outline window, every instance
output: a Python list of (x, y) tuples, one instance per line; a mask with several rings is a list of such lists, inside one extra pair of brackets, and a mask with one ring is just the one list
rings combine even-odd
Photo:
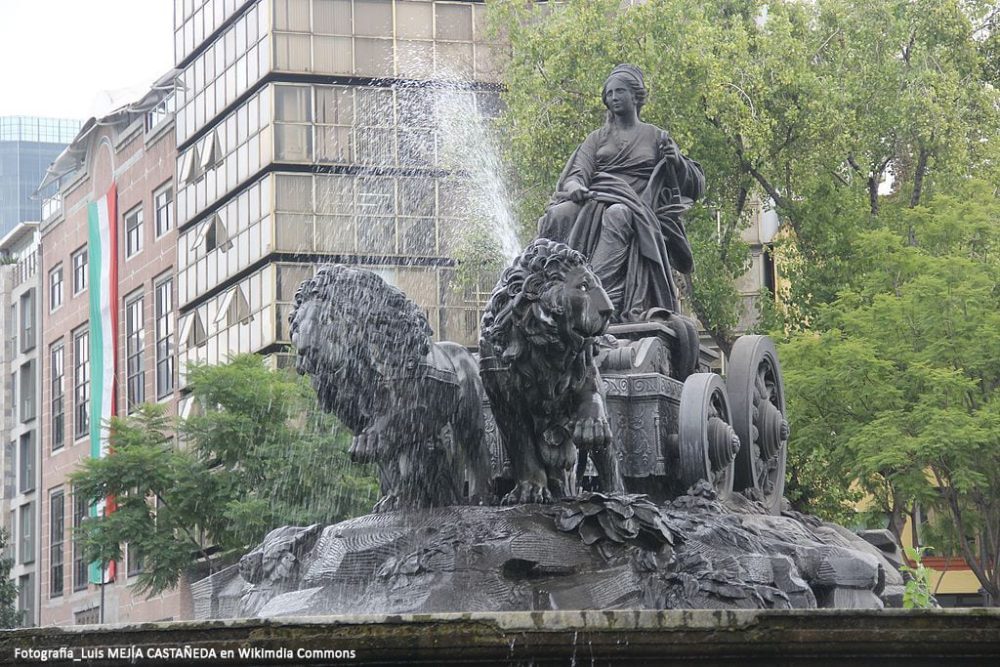
[(85, 498), (78, 494), (74, 493), (73, 500), (73, 536), (72, 540), (73, 550), (73, 587), (74, 591), (85, 589), (88, 583), (88, 565), (84, 557), (83, 546), (78, 529), (83, 523), (87, 516), (87, 503)]
[(87, 435), (89, 431), (90, 366), (89, 361), (89, 331), (85, 330), (74, 335), (74, 439), (79, 439)]
[(64, 490), (53, 491), (50, 497), (50, 560), (49, 564), (50, 570), (50, 588), (49, 595), (53, 598), (62, 596), (64, 587), (63, 574), (63, 563), (64, 553), (63, 549), (65, 536), (65, 505)]
[(20, 563), (25, 564), (34, 562), (34, 540), (33, 533), (35, 521), (34, 520), (34, 504), (30, 502), (20, 507), (20, 539), (19, 543), (20, 557)]
[(143, 572), (144, 558), (141, 551), (136, 545), (129, 543), (126, 550), (127, 561), (126, 572), (128, 577), (133, 577)]
[(174, 327), (172, 299), (172, 279), (167, 278), (155, 286), (155, 317), (156, 395), (158, 399), (168, 395), (172, 392), (175, 385), (174, 370), (175, 366), (174, 357)]
[(30, 361), (21, 366), (20, 371), (20, 418), (22, 422), (27, 422), (36, 418), (36, 409), (35, 388), (36, 384), (35, 373), (35, 365), (34, 361)]
[[(16, 443), (11, 441), (4, 444), (3, 486), (4, 498), (11, 498), (15, 495), (16, 483), (15, 469), (14, 465), (15, 463)], [(15, 533), (16, 523), (12, 515), (9, 525), (12, 542), (16, 537)], [(11, 510), (13, 515), (15, 510)]]
[(126, 214), (125, 219), (125, 225), (126, 247), (125, 257), (129, 258), (141, 251), (142, 247), (143, 221), (143, 211), (141, 206)]
[(35, 296), (34, 289), (31, 289), (20, 296), (21, 336), (20, 346), (21, 352), (25, 352), (29, 351), (35, 347)]
[(30, 626), (34, 625), (34, 576), (32, 572), (19, 577), (18, 609), (21, 613), (21, 621), (24, 626)]
[(83, 291), (87, 287), (88, 273), (88, 255), (87, 248), (85, 247), (74, 252), (71, 258), (73, 269), (73, 294), (76, 295)]
[(10, 351), (12, 352), (17, 349), (17, 303), (11, 303), (9, 309), (9, 315), (5, 323), (5, 337)]
[(11, 416), (12, 420), (16, 421), (17, 417), (18, 401), (17, 403), (18, 380), (18, 374), (16, 370), (10, 377), (9, 392), (11, 411)]
[(144, 379), (143, 356), (144, 340), (143, 313), (144, 298), (140, 295), (126, 302), (126, 388), (127, 408), (128, 412), (134, 411), (136, 407), (144, 401)]
[(26, 493), (35, 490), (35, 444), (34, 431), (30, 431), (21, 435), (19, 441), (19, 489), (20, 493)]
[(155, 233), (157, 238), (163, 235), (173, 227), (173, 219), (174, 215), (173, 204), (173, 192), (172, 188), (168, 186), (160, 190), (154, 194)]
[(55, 311), (62, 305), (63, 299), (63, 269), (61, 263), (49, 272), (49, 312)]
[[(74, 621), (76, 625), (95, 625), (100, 623), (100, 607), (95, 606), (91, 608), (75, 612), (74, 617)], [(86, 582), (85, 580), (82, 588), (86, 588)]]
[(56, 451), (64, 446), (65, 436), (65, 350), (63, 344), (60, 342), (52, 346), (50, 353), (51, 385), (51, 403), (52, 451)]

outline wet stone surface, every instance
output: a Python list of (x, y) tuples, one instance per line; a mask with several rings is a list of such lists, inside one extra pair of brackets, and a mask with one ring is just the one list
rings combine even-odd
[(657, 505), (644, 496), (590, 494), (553, 504), (504, 507), (462, 506), (367, 515), (327, 527), (283, 528), (272, 532), (260, 547), (244, 557), (240, 567), (218, 573), (214, 581), (202, 586), (198, 595), (211, 597), (216, 616), (267, 617), (361, 613), (393, 614), (462, 611), (521, 611), (575, 609), (802, 609), (821, 607), (880, 608), (897, 603), (904, 581), (881, 550), (841, 527), (791, 513), (773, 517), (757, 504), (736, 494), (723, 503), (704, 484), (669, 503)]

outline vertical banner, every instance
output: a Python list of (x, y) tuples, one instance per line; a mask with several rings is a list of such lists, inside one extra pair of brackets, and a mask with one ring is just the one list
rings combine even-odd
[[(90, 370), (91, 386), (90, 409), (90, 430), (91, 458), (101, 458), (107, 454), (109, 442), (108, 421), (116, 412), (116, 387), (118, 323), (117, 208), (117, 187), (113, 183), (103, 198), (88, 205), (89, 238), (88, 245), (90, 316)], [(110, 582), (115, 577), (115, 562), (108, 562), (102, 576), (101, 563), (90, 563), (89, 578), (91, 583), (101, 584)], [(91, 517), (114, 511), (114, 497), (108, 497), (101, 503), (91, 508)]]

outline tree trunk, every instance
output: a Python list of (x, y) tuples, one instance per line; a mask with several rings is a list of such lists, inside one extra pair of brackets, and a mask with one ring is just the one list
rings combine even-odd
[(929, 156), (929, 151), (925, 148), (921, 147), (919, 152), (918, 159), (914, 175), (914, 182), (909, 207), (914, 208), (919, 205), (922, 193), (923, 182), (927, 167)]

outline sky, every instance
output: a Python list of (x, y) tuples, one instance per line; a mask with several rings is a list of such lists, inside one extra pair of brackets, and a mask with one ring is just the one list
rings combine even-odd
[(23, 115), (85, 120), (98, 113), (107, 112), (108, 98), (102, 91), (136, 90), (131, 99), (137, 98), (158, 78), (173, 66), (173, 0), (0, 0), (0, 116)]

